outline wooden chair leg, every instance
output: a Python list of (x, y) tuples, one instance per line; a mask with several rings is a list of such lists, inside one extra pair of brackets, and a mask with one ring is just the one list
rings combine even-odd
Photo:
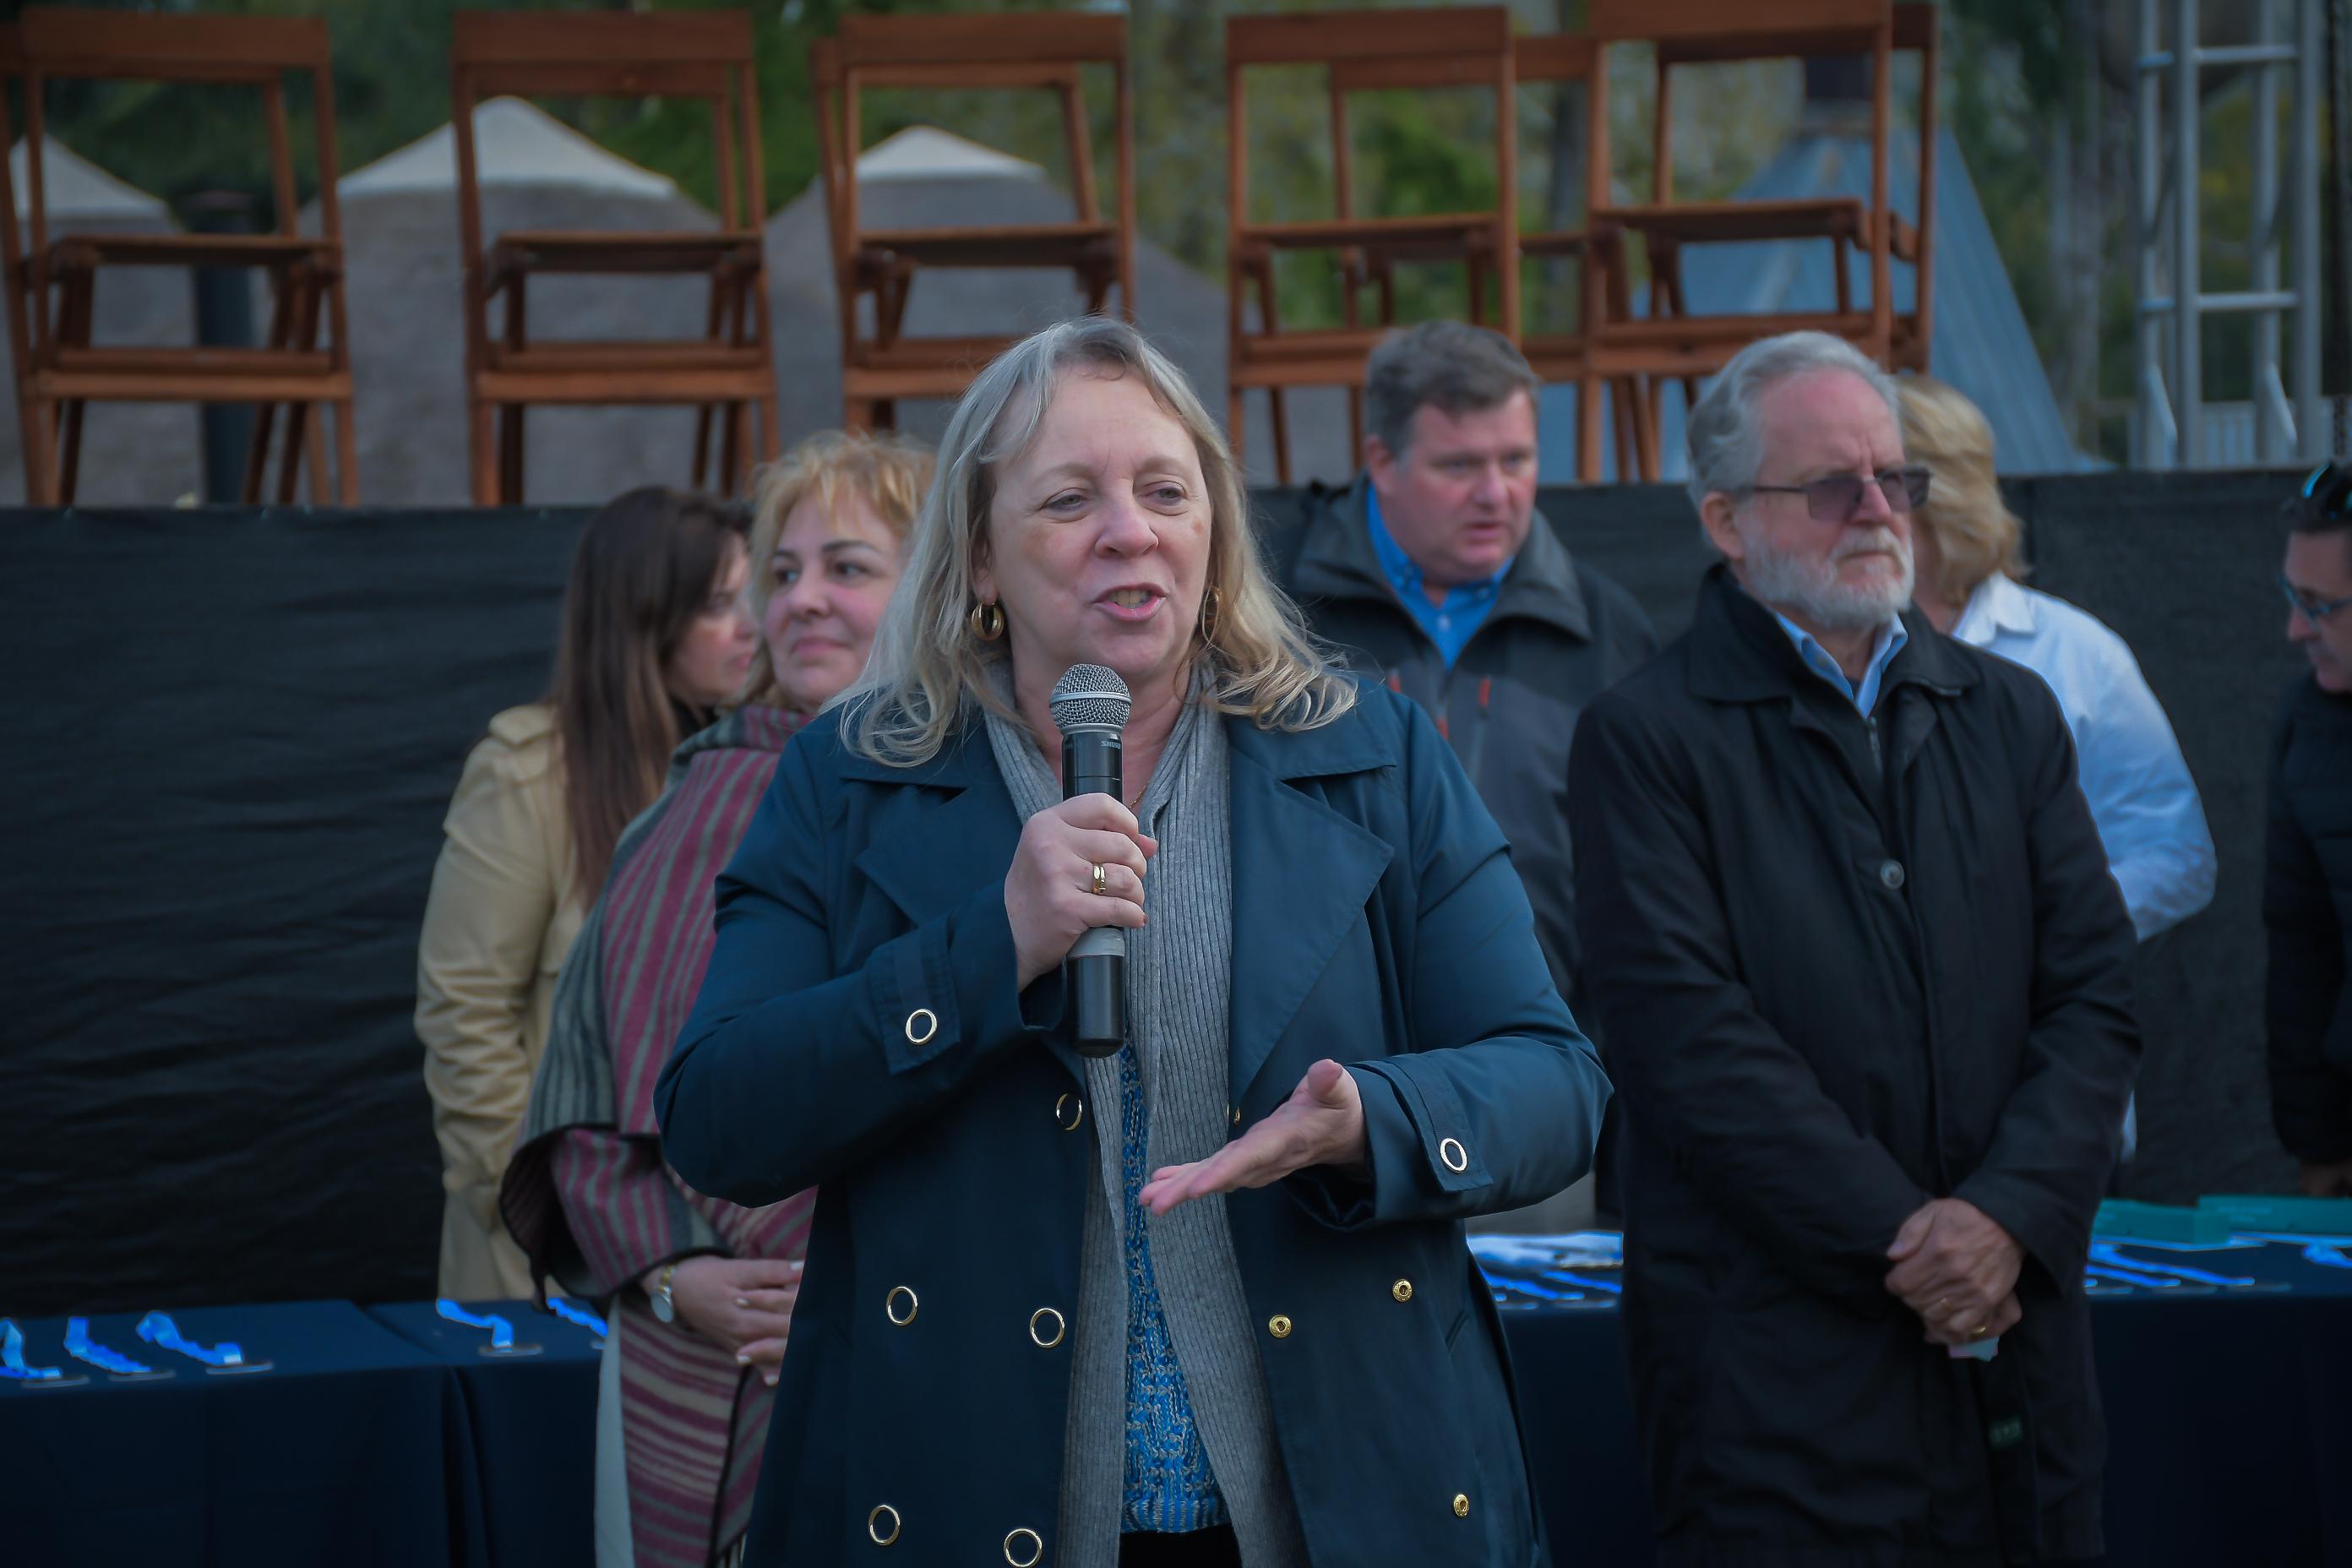
[(1242, 390), (1229, 382), (1227, 403), (1227, 429), (1228, 444), (1236, 470), (1245, 476), (1246, 471), (1244, 422), (1244, 395)]
[(689, 488), (698, 491), (704, 489), (709, 447), (711, 443), (712, 405), (703, 404), (696, 405), (696, 422), (692, 443), (692, 456), (689, 475)]
[(1610, 384), (1611, 416), (1610, 424), (1613, 433), (1617, 479), (1620, 484), (1630, 483), (1640, 471), (1635, 432), (1636, 416), (1635, 407), (1626, 395), (1627, 382), (1620, 381)]
[(324, 507), (330, 504), (329, 478), (325, 447), (327, 425), (333, 405), (322, 401), (315, 405), (314, 416), (310, 422), (306, 432), (305, 462), (310, 502), (313, 507)]
[(27, 378), (19, 375), (16, 382), (17, 413), (21, 450), (24, 457), (23, 482), (25, 504), (31, 508), (54, 505), (47, 475), (48, 464), (41, 445), (40, 424), (34, 407), (34, 398)]
[(469, 398), (468, 421), (469, 473), (473, 503), (482, 508), (499, 504), (495, 451), (495, 407), (477, 397)]
[(526, 405), (507, 404), (500, 406), (499, 414), (499, 504), (521, 505), (524, 499), (524, 419)]
[[(299, 400), (289, 405), (285, 446), (281, 457), (278, 503), (289, 506), (294, 502), (298, 470), (307, 455), (310, 460), (313, 502), (324, 502), (322, 478), (318, 472), (320, 451), (310, 403)], [(309, 268), (294, 268), (291, 346), (306, 350), (316, 344), (322, 299), (320, 280)]]
[(27, 453), (28, 487), (34, 504), (49, 507), (64, 505), (57, 466), (58, 412), (55, 399), (43, 398), (36, 401), (33, 410), (34, 441)]
[[(62, 346), (87, 347), (91, 342), (95, 277), (86, 271), (76, 271), (67, 278), (62, 303), (59, 341)], [(62, 403), (62, 449), (58, 460), (58, 491), (60, 505), (70, 507), (77, 500), (79, 464), (87, 400), (71, 398)]]
[(306, 401), (289, 404), (285, 441), (280, 458), (277, 501), (280, 505), (294, 504), (299, 472), (308, 443), (310, 405)]
[(59, 463), (60, 479), (59, 500), (61, 506), (71, 507), (76, 503), (78, 493), (78, 473), (86, 400), (75, 399), (63, 404), (62, 449)]
[(1271, 411), (1272, 438), (1275, 449), (1277, 483), (1286, 487), (1292, 483), (1290, 454), (1285, 389), (1279, 386), (1268, 388)]
[(723, 405), (718, 479), (720, 494), (730, 498), (740, 494), (739, 466), (743, 450), (742, 433), (742, 418), (745, 405), (740, 401)]
[(1634, 412), (1635, 471), (1645, 482), (1656, 482), (1661, 473), (1660, 432), (1662, 426), (1657, 411), (1659, 407), (1656, 384), (1651, 381), (1646, 396), (1633, 394), (1629, 382), (1629, 401)]
[[(698, 491), (705, 489), (712, 433), (712, 422), (716, 405), (708, 403), (697, 405), (688, 488)], [(726, 286), (723, 279), (714, 272), (711, 278), (706, 315), (705, 342), (712, 347), (720, 345), (726, 315), (725, 304)]]
[[(278, 411), (276, 402), (254, 404), (254, 418), (241, 496), (245, 506), (260, 506), (267, 477), (269, 449)], [(283, 268), (274, 269), (271, 277), (272, 308), (265, 345), (272, 349), (285, 348), (291, 320), (293, 281)]]
[(1351, 459), (1360, 463), (1364, 446), (1363, 410), (1364, 403), (1362, 388), (1351, 385), (1347, 391), (1349, 427), (1349, 453)]
[(342, 399), (333, 405), (336, 437), (336, 467), (339, 503), (346, 508), (358, 505), (356, 465), (355, 399)]
[(1599, 378), (1587, 372), (1578, 381), (1578, 411), (1579, 431), (1577, 446), (1581, 470), (1579, 477), (1582, 483), (1596, 484), (1601, 480), (1601, 445), (1602, 436), (1601, 384)]
[(881, 431), (894, 431), (898, 429), (895, 398), (882, 398), (873, 400), (870, 405), (873, 412), (873, 428)]

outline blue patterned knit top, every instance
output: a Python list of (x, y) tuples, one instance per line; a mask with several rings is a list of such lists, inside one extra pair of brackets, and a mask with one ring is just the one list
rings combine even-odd
[(1148, 1123), (1134, 1049), (1130, 1044), (1118, 1052), (1121, 1089), (1121, 1161), (1124, 1182), (1124, 1264), (1128, 1305), (1127, 1419), (1121, 1531), (1181, 1533), (1229, 1522), (1227, 1510), (1201, 1438), (1165, 1318), (1151, 1261), (1146, 1211), (1139, 1201), (1145, 1171)]

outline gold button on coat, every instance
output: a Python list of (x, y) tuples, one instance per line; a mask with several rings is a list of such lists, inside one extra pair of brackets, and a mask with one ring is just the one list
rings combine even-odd
[(1050, 1307), (1042, 1307), (1034, 1311), (1029, 1322), (1029, 1332), (1034, 1343), (1040, 1348), (1053, 1349), (1063, 1341), (1066, 1331), (1066, 1320), (1060, 1311)]
[(1402, 1303), (1410, 1301), (1413, 1294), (1412, 1283), (1407, 1279), (1398, 1279), (1391, 1287), (1391, 1295), (1395, 1300)]
[(1012, 1531), (1005, 1537), (1003, 1550), (1005, 1561), (1014, 1568), (1034, 1568), (1042, 1559), (1044, 1548), (1042, 1537), (1034, 1530), (1020, 1528)]
[(892, 1288), (886, 1297), (886, 1314), (895, 1326), (907, 1326), (914, 1321), (919, 1308), (919, 1301), (916, 1294), (910, 1288), (902, 1285)]
[(1452, 1507), (1454, 1514), (1458, 1518), (1466, 1518), (1470, 1510), (1470, 1502), (1465, 1494), (1457, 1493), (1453, 1499)]
[(1075, 1131), (1082, 1122), (1084, 1112), (1084, 1102), (1080, 1096), (1073, 1092), (1065, 1092), (1056, 1101), (1054, 1113), (1056, 1124), (1064, 1131)]
[(1287, 1316), (1276, 1314), (1269, 1320), (1268, 1329), (1273, 1337), (1280, 1339), (1288, 1337), (1292, 1331), (1292, 1321)]
[(889, 1505), (881, 1503), (869, 1512), (868, 1527), (869, 1538), (877, 1546), (887, 1546), (895, 1542), (899, 1533), (901, 1521), (897, 1510)]

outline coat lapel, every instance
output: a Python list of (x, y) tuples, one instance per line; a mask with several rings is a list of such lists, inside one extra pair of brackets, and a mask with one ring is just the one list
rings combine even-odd
[[(1300, 781), (1367, 771), (1392, 764), (1395, 759), (1372, 743), (1362, 720), (1351, 714), (1321, 730), (1289, 734), (1262, 731), (1245, 719), (1228, 719), (1232, 858), (1234, 893), (1229, 1079), (1234, 1103), (1239, 1106), (1352, 925), (1360, 918), (1393, 853), (1388, 844), (1296, 784)], [(1276, 1098), (1286, 1097), (1293, 1086), (1284, 1083)]]

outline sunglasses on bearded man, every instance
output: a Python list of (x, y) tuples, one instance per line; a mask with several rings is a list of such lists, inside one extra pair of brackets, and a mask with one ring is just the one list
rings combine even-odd
[(1891, 511), (1906, 513), (1927, 502), (1930, 488), (1930, 470), (1924, 466), (1911, 465), (1880, 472), (1868, 478), (1852, 474), (1830, 475), (1801, 485), (1770, 485), (1752, 484), (1743, 487), (1743, 494), (1775, 493), (1803, 494), (1810, 515), (1816, 521), (1842, 523), (1852, 520), (1860, 509), (1866, 485), (1876, 484)]

